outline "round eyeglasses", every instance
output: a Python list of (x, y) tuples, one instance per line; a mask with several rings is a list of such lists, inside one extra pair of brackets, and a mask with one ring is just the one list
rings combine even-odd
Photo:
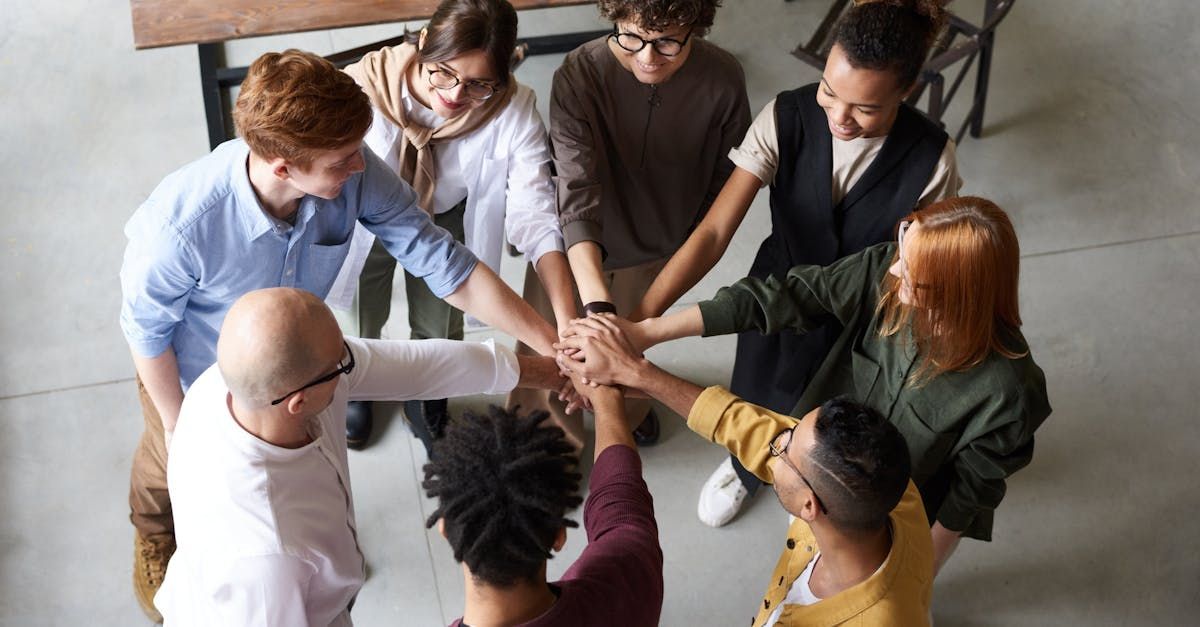
[(498, 90), (497, 86), (493, 83), (476, 80), (470, 80), (464, 81), (447, 69), (436, 67), (431, 67), (427, 80), (432, 87), (443, 91), (452, 89), (462, 83), (464, 93), (469, 99), (477, 101), (485, 101), (492, 97)]
[(828, 514), (828, 511), (819, 495), (808, 480), (804, 476), (798, 468), (787, 456), (787, 451), (793, 438), (794, 432), (796, 427), (779, 432), (779, 434), (767, 445), (772, 456), (776, 457), (793, 471), (808, 488), (813, 494), (815, 500), (822, 513)]
[(682, 41), (666, 37), (647, 40), (633, 33), (619, 31), (614, 25), (614, 31), (609, 35), (623, 50), (633, 53), (639, 52), (648, 45), (652, 45), (654, 50), (662, 56), (672, 57), (680, 54), (693, 32), (691, 28)]

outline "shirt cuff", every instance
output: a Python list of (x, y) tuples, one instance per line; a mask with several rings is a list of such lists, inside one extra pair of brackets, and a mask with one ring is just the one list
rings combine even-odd
[(735, 319), (735, 308), (732, 303), (718, 296), (717, 298), (699, 302), (698, 306), (702, 315), (703, 327), (702, 337), (707, 337), (730, 334), (741, 330)]
[(564, 242), (562, 237), (556, 233), (551, 235), (544, 237), (530, 250), (525, 253), (528, 261), (536, 267), (538, 262), (545, 254), (556, 251), (561, 252), (565, 251)]
[(694, 432), (712, 442), (716, 442), (716, 429), (720, 420), (730, 405), (739, 398), (722, 386), (712, 386), (705, 389), (693, 405), (687, 417), (687, 425)]
[[(966, 533), (980, 513), (977, 505), (964, 501), (951, 493), (946, 496), (935, 517), (937, 521), (948, 530)], [(985, 537), (977, 539), (990, 540), (990, 529)]]
[(738, 146), (729, 150), (728, 158), (735, 166), (744, 170), (755, 176), (760, 182), (760, 189), (767, 186), (773, 181), (775, 173), (761, 161), (757, 159), (751, 154), (744, 152)]
[(600, 247), (602, 260), (606, 259), (608, 255), (602, 240), (602, 227), (599, 223), (587, 220), (576, 220), (562, 224), (562, 231), (565, 242), (565, 247), (568, 249), (578, 243), (585, 241), (593, 241)]
[(426, 276), (427, 285), (436, 297), (443, 300), (448, 296), (454, 293), (468, 278), (475, 268), (478, 260), (466, 247), (461, 244), (456, 243), (455, 259), (449, 265), (454, 269), (448, 268), (442, 275), (442, 280), (436, 285), (429, 283)]

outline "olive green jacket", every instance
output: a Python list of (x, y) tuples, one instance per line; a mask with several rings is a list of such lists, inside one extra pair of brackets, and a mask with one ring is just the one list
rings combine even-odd
[(1034, 432), (1050, 413), (1043, 372), (1034, 362), (1019, 331), (1012, 330), (1010, 346), (1024, 356), (1012, 360), (993, 352), (980, 364), (965, 371), (944, 373), (917, 387), (907, 381), (918, 360), (908, 329), (890, 337), (880, 337), (876, 310), (881, 283), (895, 255), (895, 244), (880, 244), (826, 266), (795, 266), (783, 280), (746, 278), (719, 291), (712, 300), (700, 303), (706, 337), (756, 329), (766, 335), (783, 329), (804, 332), (832, 315), (844, 329), (791, 414), (798, 417), (829, 399), (844, 394), (879, 411), (899, 428), (909, 444), (914, 482), (921, 487), (944, 466), (953, 471), (948, 492), (936, 511), (936, 519), (946, 528), (977, 539), (990, 540), (994, 509), (1004, 497), (1006, 477), (1028, 464), (1033, 454)]

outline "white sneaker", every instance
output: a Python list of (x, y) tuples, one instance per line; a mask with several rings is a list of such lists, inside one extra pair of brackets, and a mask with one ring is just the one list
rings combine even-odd
[(731, 521), (739, 512), (748, 493), (734, 469), (730, 457), (726, 458), (704, 484), (699, 498), (697, 512), (700, 521), (711, 527), (720, 527)]

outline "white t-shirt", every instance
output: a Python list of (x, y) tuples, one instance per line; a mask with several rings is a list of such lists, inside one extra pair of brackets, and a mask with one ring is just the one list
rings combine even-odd
[[(757, 116), (748, 131), (741, 145), (731, 150), (728, 156), (734, 164), (756, 176), (764, 187), (773, 182), (779, 163), (779, 142), (775, 109), (775, 99), (772, 99)], [(884, 136), (872, 138), (858, 138), (848, 141), (832, 138), (832, 203), (838, 204), (868, 168), (878, 154), (886, 140)], [(957, 171), (954, 140), (948, 139), (931, 178), (918, 200), (918, 206), (924, 206), (941, 199), (956, 196), (963, 183)]]
[(215, 364), (195, 380), (184, 400), (168, 458), (168, 486), (172, 500), (177, 548), (154, 602), (168, 625), (351, 625), (348, 607), (364, 582), (364, 560), (357, 541), (345, 435), (348, 400), (400, 400), (478, 394), (497, 394), (513, 390), (520, 376), (514, 353), (490, 342), (472, 343), (443, 340), (391, 341), (346, 338), (356, 363), (353, 371), (339, 380), (331, 405), (314, 417), (309, 432), (314, 441), (298, 449), (281, 448), (251, 435), (236, 422), (227, 405), (228, 389)]
[(812, 605), (822, 600), (811, 591), (810, 582), (812, 573), (816, 564), (820, 557), (818, 552), (809, 563), (806, 568), (793, 583), (783, 601), (777, 605), (766, 623), (768, 627), (776, 624), (785, 605)]

